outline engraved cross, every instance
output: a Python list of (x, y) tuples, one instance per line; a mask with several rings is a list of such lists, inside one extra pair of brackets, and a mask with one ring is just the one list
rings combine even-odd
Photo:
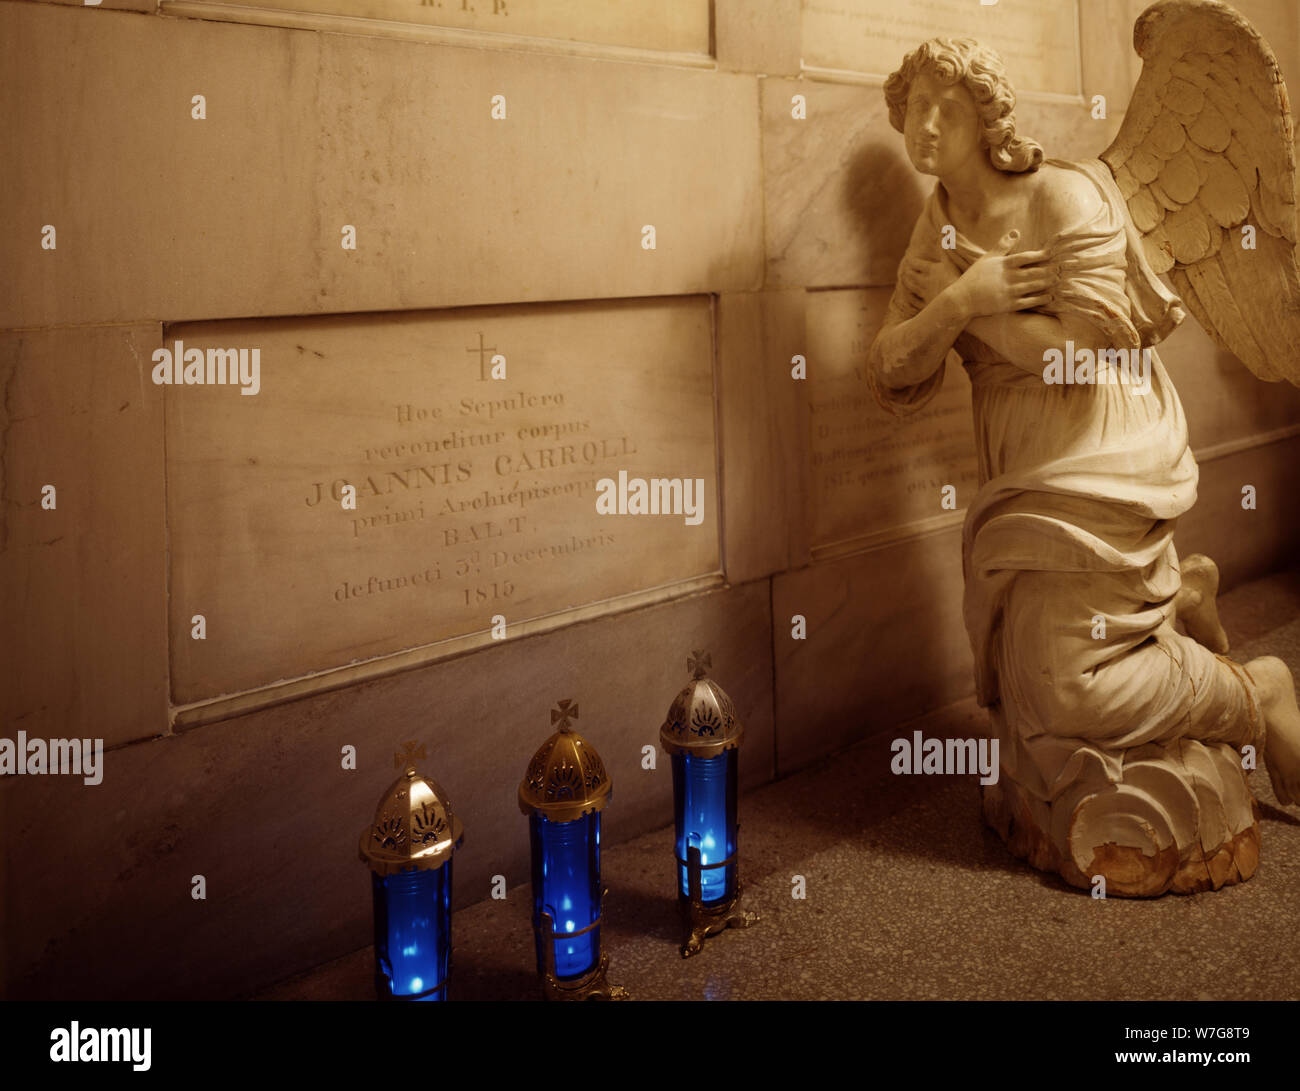
[(480, 365), (480, 381), (488, 381), (488, 362), (496, 350), (495, 346), (490, 347), (484, 346), (484, 336), (481, 330), (478, 334), (478, 347), (469, 347), (465, 350), (470, 353), (478, 353)]

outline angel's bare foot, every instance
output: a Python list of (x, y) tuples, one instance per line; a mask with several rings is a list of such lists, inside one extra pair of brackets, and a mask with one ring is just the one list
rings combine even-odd
[(1226, 654), (1229, 648), (1228, 638), (1219, 620), (1216, 601), (1219, 582), (1219, 572), (1214, 562), (1208, 556), (1197, 554), (1181, 559), (1181, 587), (1175, 598), (1175, 609), (1178, 620), (1182, 621), (1190, 637), (1216, 654)]
[(1300, 803), (1300, 709), (1297, 705), (1295, 685), (1291, 671), (1283, 661), (1275, 657), (1260, 657), (1245, 665), (1259, 688), (1266, 729), (1266, 762), (1275, 794), (1282, 805)]

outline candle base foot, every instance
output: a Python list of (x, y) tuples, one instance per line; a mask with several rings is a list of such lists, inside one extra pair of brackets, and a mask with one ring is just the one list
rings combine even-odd
[(740, 899), (741, 891), (738, 883), (737, 893), (731, 899), (717, 906), (709, 906), (692, 898), (678, 897), (682, 913), (684, 938), (681, 947), (681, 956), (687, 959), (702, 950), (704, 940), (731, 928), (746, 928), (762, 919), (756, 912), (736, 909)]
[(543, 977), (544, 999), (564, 1001), (606, 1000), (626, 1000), (631, 998), (626, 987), (608, 984), (606, 978), (609, 956), (605, 953), (595, 969), (582, 977), (572, 980), (562, 980), (549, 973)]

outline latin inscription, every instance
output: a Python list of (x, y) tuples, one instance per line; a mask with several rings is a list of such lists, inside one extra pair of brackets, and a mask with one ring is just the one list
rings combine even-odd
[(895, 71), (904, 56), (922, 41), (936, 36), (975, 37), (999, 52), (1018, 91), (1031, 91), (1080, 96), (1079, 30), (1076, 0), (1006, 0), (985, 6), (976, 0), (891, 0), (890, 4), (869, 0), (803, 0), (803, 58), (806, 65), (883, 76)]
[(616, 3), (596, 3), (591, 0), (217, 0), (227, 5), (290, 10), (413, 23), (498, 34), (545, 38), (676, 52), (709, 53), (710, 0), (622, 0)]
[[(261, 348), (263, 380), (258, 399), (221, 399), (204, 387), (169, 388), (167, 460), (172, 534), (173, 660), (178, 700), (194, 700), (488, 629), (493, 614), (517, 622), (707, 574), (718, 566), (716, 507), (697, 525), (596, 514), (597, 481), (627, 474), (708, 479), (707, 497), (716, 497), (710, 311), (706, 300), (690, 300), (449, 312), (428, 316), (195, 324), (178, 328), (196, 346), (221, 337)], [(508, 381), (483, 380), (479, 361), (500, 351), (510, 359)], [(183, 639), (193, 613), (209, 617), (206, 641)]]

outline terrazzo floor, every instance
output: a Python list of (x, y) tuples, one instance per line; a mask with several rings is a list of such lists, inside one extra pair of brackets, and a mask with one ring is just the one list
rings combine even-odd
[[(1251, 881), (1215, 892), (1150, 900), (1095, 899), (1015, 860), (982, 821), (976, 777), (892, 776), (889, 741), (919, 728), (929, 735), (980, 735), (985, 716), (971, 701), (950, 707), (743, 796), (741, 842), (744, 907), (762, 915), (759, 924), (710, 939), (696, 957), (682, 960), (673, 879), (671, 826), (607, 849), (602, 858), (608, 892), (604, 946), (610, 957), (609, 981), (626, 986), (634, 1000), (950, 1000), (1279, 1000), (1300, 998), (1300, 808), (1279, 808), (1263, 768), (1251, 775), (1262, 813), (1262, 863)], [(537, 1000), (528, 887), (520, 886), (503, 901), (483, 901), (454, 915), (453, 997), (460, 1000)], [(1242, 586), (1220, 599), (1220, 612), (1239, 662), (1264, 654), (1279, 655), (1300, 674), (1300, 569)], [(368, 947), (262, 991), (254, 999), (372, 1000), (373, 953)], [(793, 898), (794, 876), (804, 876), (806, 899)]]

